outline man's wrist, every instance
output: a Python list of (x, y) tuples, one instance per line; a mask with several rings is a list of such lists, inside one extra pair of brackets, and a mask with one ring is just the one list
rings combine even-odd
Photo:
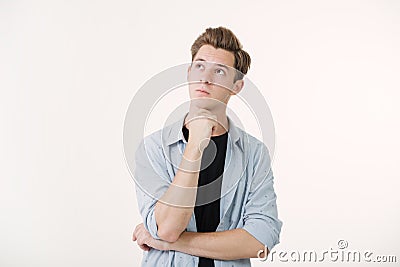
[(200, 160), (202, 155), (202, 151), (200, 150), (200, 146), (194, 142), (191, 142), (189, 141), (186, 146), (184, 153), (184, 155), (187, 160), (194, 161)]
[(191, 173), (198, 172), (200, 171), (201, 161), (201, 154), (199, 150), (191, 145), (187, 144), (181, 160), (180, 166), (180, 170), (186, 172)]
[(184, 240), (185, 234), (187, 232), (183, 232), (177, 240), (178, 241), (176, 241), (172, 243), (168, 243), (168, 250), (181, 251), (183, 250), (181, 249), (183, 245), (185, 238)]

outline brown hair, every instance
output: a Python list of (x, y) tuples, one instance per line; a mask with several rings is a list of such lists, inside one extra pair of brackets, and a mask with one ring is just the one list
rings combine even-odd
[(196, 39), (191, 48), (192, 60), (194, 59), (199, 49), (204, 45), (210, 45), (217, 49), (220, 48), (232, 52), (234, 55), (235, 60), (234, 64), (234, 68), (238, 70), (235, 80), (243, 79), (244, 73), (245, 75), (250, 67), (251, 60), (250, 56), (247, 52), (242, 49), (242, 46), (238, 39), (231, 30), (223, 27), (216, 28), (208, 28)]

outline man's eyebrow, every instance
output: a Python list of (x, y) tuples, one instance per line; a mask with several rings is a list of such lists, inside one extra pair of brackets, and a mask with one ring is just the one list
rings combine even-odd
[[(218, 63), (215, 63), (216, 65), (226, 69), (228, 72), (229, 69), (226, 65)], [(206, 62), (206, 60), (201, 58), (198, 58), (192, 61), (201, 61)]]
[(222, 67), (223, 69), (224, 67), (226, 71), (228, 71), (228, 67), (226, 65), (222, 64), (216, 63), (216, 65)]

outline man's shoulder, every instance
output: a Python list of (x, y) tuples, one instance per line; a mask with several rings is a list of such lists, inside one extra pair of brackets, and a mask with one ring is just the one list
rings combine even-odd
[(175, 122), (176, 123), (169, 124), (158, 130), (156, 130), (148, 134), (143, 137), (142, 141), (145, 145), (158, 146), (158, 147), (163, 146), (167, 143), (171, 136), (173, 130), (177, 130), (174, 128), (177, 128), (177, 123)]
[(144, 136), (142, 140), (142, 142), (161, 143), (162, 129), (155, 131)]

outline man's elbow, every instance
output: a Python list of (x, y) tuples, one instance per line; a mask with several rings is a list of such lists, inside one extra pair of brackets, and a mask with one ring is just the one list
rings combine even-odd
[(160, 226), (157, 232), (157, 235), (163, 240), (171, 243), (175, 242), (179, 239), (181, 232), (172, 229), (162, 228)]

